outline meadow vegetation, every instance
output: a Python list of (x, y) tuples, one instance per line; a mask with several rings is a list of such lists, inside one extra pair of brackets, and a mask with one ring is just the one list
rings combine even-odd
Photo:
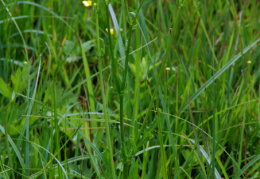
[(260, 20), (260, 4), (258, 0), (205, 1), (199, 0), (109, 0), (98, 0), (81, 2), (77, 0), (56, 1), (52, 0), (32, 1), (0, 0), (0, 170), (0, 178), (116, 178), (131, 179), (140, 178), (144, 179), (157, 178), (260, 178)]

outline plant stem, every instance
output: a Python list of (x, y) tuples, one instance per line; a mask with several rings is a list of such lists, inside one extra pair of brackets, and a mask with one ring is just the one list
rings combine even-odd
[[(134, 111), (132, 122), (133, 129), (132, 130), (132, 140), (134, 144), (134, 148), (136, 147), (134, 141), (137, 139), (135, 138), (136, 132), (136, 126), (135, 124), (138, 118), (139, 107), (140, 85), (140, 75), (139, 70), (140, 72), (140, 66), (141, 56), (142, 50), (140, 50), (136, 52), (135, 65), (136, 69), (135, 74), (135, 86), (134, 95), (135, 93), (134, 100)], [(136, 45), (136, 49), (139, 49), (141, 46), (141, 35), (140, 28), (136, 28), (135, 33)]]
[[(216, 151), (215, 140), (216, 140), (215, 133), (216, 133), (215, 130), (215, 85), (214, 70), (215, 62), (214, 64), (214, 59), (212, 60), (213, 66), (213, 71), (212, 69), (213, 73), (212, 75), (213, 77), (213, 112), (212, 127), (212, 142), (213, 140), (212, 144), (213, 148), (212, 153), (212, 172), (213, 170), (212, 175), (212, 179), (216, 178), (215, 177), (215, 155)], [(214, 47), (213, 45), (213, 49), (214, 51)]]
[[(98, 13), (96, 9), (96, 36), (97, 40), (96, 41), (97, 49), (96, 53), (98, 57), (98, 62), (99, 74), (101, 91), (103, 103), (103, 111), (105, 120), (106, 134), (106, 138), (108, 149), (107, 148), (109, 155), (109, 161), (110, 165), (108, 170), (110, 169), (111, 176), (115, 179), (116, 177), (114, 165), (113, 156), (113, 148), (111, 144), (110, 132), (109, 121), (107, 114), (107, 100), (105, 95), (103, 78), (102, 71), (103, 67), (101, 59), (101, 51), (99, 37), (99, 24)], [(99, 4), (98, 1), (97, 4)]]
[(124, 93), (126, 84), (126, 80), (128, 69), (129, 54), (131, 42), (132, 26), (132, 24), (129, 25), (128, 37), (128, 41), (126, 53), (126, 58), (124, 70), (123, 76), (123, 80), (121, 85), (120, 98), (120, 125), (121, 143), (121, 151), (123, 158), (124, 162), (123, 169), (123, 178), (127, 178), (127, 159), (125, 151), (125, 147), (124, 130), (124, 121), (123, 117), (124, 111), (123, 112), (124, 104), (123, 100), (124, 98)]
[[(113, 54), (112, 43), (111, 33), (108, 33), (109, 49), (109, 53), (111, 60), (111, 69), (113, 80), (115, 80), (115, 83), (117, 91), (118, 92), (122, 91), (120, 89), (120, 79), (118, 75), (117, 74), (117, 61), (115, 59)], [(105, 8), (106, 10), (106, 14), (107, 28), (110, 29), (109, 13), (108, 10), (109, 7)], [(106, 4), (105, 0), (103, 0), (105, 4)]]
[(128, 69), (129, 54), (131, 41), (132, 37), (131, 39), (132, 29), (133, 24), (129, 24), (128, 39), (128, 43), (126, 53), (125, 67), (124, 68), (123, 79), (121, 87), (121, 92), (123, 92), (125, 90), (126, 80)]
[(163, 174), (163, 178), (165, 179), (169, 178), (167, 176), (167, 169), (166, 162), (167, 164), (165, 151), (164, 149), (163, 144), (162, 127), (162, 124), (160, 123), (164, 123), (160, 121), (164, 118), (161, 118), (161, 112), (162, 112), (160, 108), (158, 110), (157, 122), (158, 128), (159, 138), (160, 146), (161, 162), (162, 165), (161, 168)]

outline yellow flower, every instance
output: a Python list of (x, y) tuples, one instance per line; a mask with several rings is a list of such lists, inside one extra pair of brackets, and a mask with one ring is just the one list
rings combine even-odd
[[(110, 34), (113, 35), (114, 35), (114, 29), (111, 28), (110, 30)], [(108, 32), (108, 28), (106, 28), (106, 32)]]
[[(83, 1), (81, 2), (85, 5), (84, 6), (88, 7), (92, 6), (92, 2), (93, 1)], [(98, 4), (94, 3), (93, 5), (96, 6)]]
[(85, 5), (84, 6), (88, 7), (92, 6), (92, 1), (83, 1), (81, 2)]
[(251, 61), (247, 61), (247, 64), (251, 64)]

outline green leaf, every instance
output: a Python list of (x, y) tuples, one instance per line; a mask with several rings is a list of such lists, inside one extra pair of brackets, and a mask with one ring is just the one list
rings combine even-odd
[(131, 163), (130, 171), (129, 176), (129, 178), (134, 178), (132, 179), (136, 178), (139, 178), (138, 171), (138, 160), (135, 161), (134, 158)]
[(81, 58), (81, 50), (86, 53), (88, 51), (93, 47), (94, 47), (94, 40), (90, 40), (83, 43), (82, 44), (82, 50), (81, 47), (77, 41), (74, 42), (69, 40), (66, 40), (64, 45), (63, 47), (63, 51), (67, 57), (66, 60), (68, 63), (76, 61)]
[(24, 66), (22, 70), (19, 67), (17, 70), (14, 74), (14, 75), (11, 76), (11, 80), (14, 87), (14, 89), (16, 93), (22, 93), (25, 89), (26, 88), (29, 75), (30, 65), (25, 65), (27, 66)]
[(12, 91), (9, 85), (8, 86), (2, 78), (0, 78), (0, 94), (1, 94), (6, 97), (6, 98), (11, 99), (12, 95)]

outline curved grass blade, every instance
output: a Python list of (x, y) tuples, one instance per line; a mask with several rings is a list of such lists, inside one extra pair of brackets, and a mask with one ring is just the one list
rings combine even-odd
[(259, 159), (260, 161), (260, 154), (258, 155), (251, 161), (245, 166), (244, 166), (242, 170), (241, 170), (235, 175), (234, 179), (240, 178), (240, 175), (244, 175), (243, 174), (247, 169), (248, 171), (248, 168), (255, 164)]
[[(135, 154), (135, 158), (136, 157), (144, 153), (144, 151), (146, 151), (145, 152), (153, 149), (160, 148), (160, 145), (155, 145), (157, 146), (152, 146), (147, 148), (144, 150), (141, 150)], [(169, 147), (172, 145), (163, 145), (163, 147)]]
[[(211, 164), (211, 159), (210, 158), (204, 149), (199, 145), (199, 148), (202, 154), (205, 158), (207, 161), (210, 166)], [(215, 167), (214, 168), (215, 172), (213, 173), (215, 173), (215, 177), (218, 179), (221, 179), (221, 177), (219, 173)], [(190, 141), (195, 145), (196, 144), (195, 140), (189, 138)]]
[(185, 109), (189, 106), (189, 103), (192, 103), (206, 88), (212, 84), (214, 80), (215, 80), (222, 74), (232, 65), (244, 54), (246, 53), (260, 41), (260, 38), (245, 48), (242, 53), (240, 53), (235, 56), (214, 75), (200, 88), (190, 97), (190, 101), (185, 103), (184, 107), (182, 108), (181, 113), (183, 113)]
[[(89, 141), (89, 140), (79, 128), (78, 131), (77, 131), (89, 145), (90, 147), (91, 145), (91, 147), (95, 152), (95, 153), (99, 158), (99, 159), (103, 160), (102, 156), (100, 152), (94, 145), (94, 144)], [(77, 130), (77, 127), (70, 122), (68, 121), (70, 120), (65, 119), (66, 124), (67, 123), (76, 130)], [(88, 150), (88, 147), (87, 148)]]
[[(211, 137), (208, 133), (198, 126), (189, 121), (175, 115), (173, 115), (162, 112), (163, 113), (166, 115), (167, 115), (177, 118), (175, 119), (179, 119), (186, 122), (191, 125), (195, 127), (206, 135), (212, 140), (213, 139), (212, 136)], [(228, 156), (234, 163), (237, 168), (236, 168), (239, 172), (240, 170), (240, 169), (235, 160), (225, 149), (222, 145), (219, 144), (219, 142), (216, 142), (216, 143)], [(187, 138), (183, 136), (178, 134), (174, 134), (179, 136), (186, 139)], [(192, 135), (191, 134), (194, 132), (192, 131), (188, 136), (188, 137)]]
[(1, 0), (2, 3), (10, 17), (15, 25), (19, 33), (21, 38), (24, 45), (25, 55), (28, 62), (29, 60), (28, 55), (26, 47), (27, 47), (25, 40), (21, 31), (12, 14), (9, 10), (9, 9), (6, 4), (5, 4), (3, 0)]
[[(98, 75), (98, 73), (96, 73), (90, 76), (84, 80), (83, 80), (68, 91), (63, 94), (61, 98), (57, 101), (57, 105), (58, 104), (61, 102), (62, 102), (63, 99), (69, 95), (69, 94), (80, 86), (84, 84), (89, 80)], [(111, 67), (109, 66), (108, 66), (104, 68), (103, 67), (102, 72), (108, 69), (109, 68)]]
[[(157, 146), (152, 146), (147, 148), (144, 150), (142, 150), (136, 153), (135, 156), (139, 156), (141, 154), (145, 151), (154, 150), (152, 149), (160, 148), (160, 145), (155, 145)], [(200, 150), (208, 163), (210, 164), (211, 162), (211, 160), (205, 150), (200, 146), (199, 145)], [(221, 179), (221, 177), (219, 173), (215, 167), (215, 175), (217, 179)], [(188, 140), (190, 140), (193, 144), (197, 144), (195, 142), (195, 140), (188, 138)], [(171, 145), (163, 145), (163, 147), (171, 147)], [(182, 138), (186, 138), (187, 137), (181, 136)], [(260, 154), (259, 157), (260, 159)]]
[[(114, 25), (117, 36), (118, 36), (118, 40), (119, 50), (121, 58), (125, 57), (125, 54), (123, 46), (124, 46), (123, 43), (122, 38), (120, 32), (119, 26), (117, 21), (116, 16), (112, 7), (111, 3), (109, 3), (108, 8), (109, 6), (109, 11)], [(124, 67), (124, 65), (125, 60), (124, 59), (121, 61), (124, 63), (122, 63)]]
[[(10, 144), (15, 152), (15, 154), (16, 154), (19, 161), (22, 167), (22, 168), (26, 168), (25, 164), (21, 155), (18, 149), (10, 136), (8, 134), (7, 138), (8, 136), (8, 140)], [(5, 130), (0, 124), (0, 132), (1, 130), (3, 134), (5, 134)]]
[[(63, 167), (60, 161), (55, 157), (57, 154), (57, 153), (53, 155), (54, 154), (51, 154), (48, 150), (41, 146), (33, 142), (25, 140), (27, 141), (25, 142), (31, 143), (31, 144), (36, 146), (44, 150), (48, 153), (53, 157), (49, 162), (53, 160), (54, 159), (58, 164), (60, 166), (66, 177), (67, 178), (68, 178), (67, 173)], [(30, 178), (38, 178), (38, 177), (48, 165), (50, 163), (47, 163), (47, 164), (42, 170), (35, 174), (33, 174), (33, 177), (31, 175)], [(62, 149), (64, 146), (61, 148)]]
[[(83, 132), (70, 122), (69, 121), (68, 119), (64, 119), (65, 122), (69, 125), (76, 130), (77, 130), (78, 134), (80, 134), (83, 138), (86, 143), (90, 146), (101, 161), (103, 161), (103, 159), (101, 153), (94, 145), (84, 134)], [(88, 146), (86, 146), (86, 147), (88, 151), (91, 162), (95, 169), (97, 169), (98, 168), (95, 160), (94, 159)], [(45, 105), (41, 102), (34, 99), (29, 98), (30, 100), (34, 100), (33, 101), (38, 103), (44, 106)], [(63, 116), (58, 113), (58, 117), (63, 118), (65, 117)], [(21, 94), (18, 94), (23, 97), (28, 98), (28, 97)], [(46, 106), (49, 110), (51, 110), (50, 108)], [(97, 173), (99, 173), (98, 171)]]

